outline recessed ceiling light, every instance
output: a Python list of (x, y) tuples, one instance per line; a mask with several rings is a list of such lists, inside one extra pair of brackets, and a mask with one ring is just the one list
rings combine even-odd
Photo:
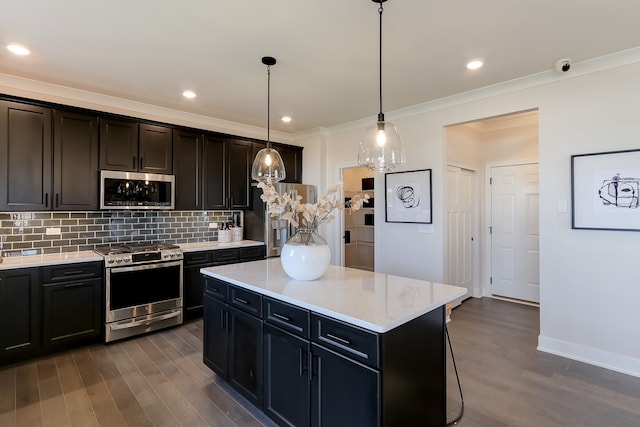
[(186, 98), (191, 99), (196, 97), (196, 95), (193, 91), (187, 90), (183, 92), (183, 96)]
[(25, 56), (30, 54), (30, 51), (26, 48), (22, 46), (15, 44), (11, 44), (7, 46), (8, 50), (17, 55)]
[(466, 68), (470, 70), (475, 70), (481, 68), (483, 65), (483, 61), (479, 59), (475, 59), (466, 64)]
[(283, 122), (288, 123), (292, 121), (292, 118), (289, 116), (283, 116), (281, 119)]

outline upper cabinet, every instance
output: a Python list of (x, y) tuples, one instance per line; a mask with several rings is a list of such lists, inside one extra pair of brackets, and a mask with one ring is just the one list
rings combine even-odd
[(0, 210), (26, 211), (45, 210), (93, 210), (97, 208), (98, 124), (97, 116), (72, 113), (12, 102), (0, 102), (0, 163)]
[(52, 113), (51, 109), (13, 102), (0, 101), (0, 210), (26, 211), (51, 209), (52, 172)]
[(53, 174), (53, 208), (57, 210), (96, 210), (98, 206), (98, 133), (98, 118), (94, 115), (79, 114), (63, 111), (54, 111)]
[(173, 170), (173, 150), (172, 129), (168, 127), (146, 124), (141, 124), (131, 121), (101, 118), (100, 123), (100, 169), (126, 171), (136, 171), (148, 173), (171, 174)]
[(203, 162), (204, 209), (250, 209), (250, 177), (252, 161), (252, 142), (210, 135), (204, 135)]
[(175, 177), (175, 193), (176, 201), (175, 208), (179, 210), (195, 210), (203, 208), (202, 196), (202, 172), (203, 138), (202, 134), (179, 130), (174, 130), (173, 135), (173, 145), (175, 149), (173, 160), (173, 169)]

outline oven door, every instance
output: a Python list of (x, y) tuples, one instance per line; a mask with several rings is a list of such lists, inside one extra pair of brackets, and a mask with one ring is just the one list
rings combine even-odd
[(160, 262), (130, 266), (106, 268), (106, 319), (107, 323), (146, 316), (182, 308), (183, 292), (183, 261)]

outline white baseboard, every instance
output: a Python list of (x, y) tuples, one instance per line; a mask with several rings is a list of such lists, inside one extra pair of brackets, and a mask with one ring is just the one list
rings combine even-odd
[(640, 378), (640, 359), (630, 357), (600, 350), (539, 335), (538, 340), (538, 350), (608, 369)]

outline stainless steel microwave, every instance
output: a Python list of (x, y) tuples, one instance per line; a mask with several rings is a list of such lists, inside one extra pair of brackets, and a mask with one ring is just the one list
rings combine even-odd
[(132, 210), (143, 209), (155, 209), (160, 210), (175, 209), (175, 179), (173, 175), (154, 174), (101, 170), (100, 175), (100, 209), (128, 209)]

